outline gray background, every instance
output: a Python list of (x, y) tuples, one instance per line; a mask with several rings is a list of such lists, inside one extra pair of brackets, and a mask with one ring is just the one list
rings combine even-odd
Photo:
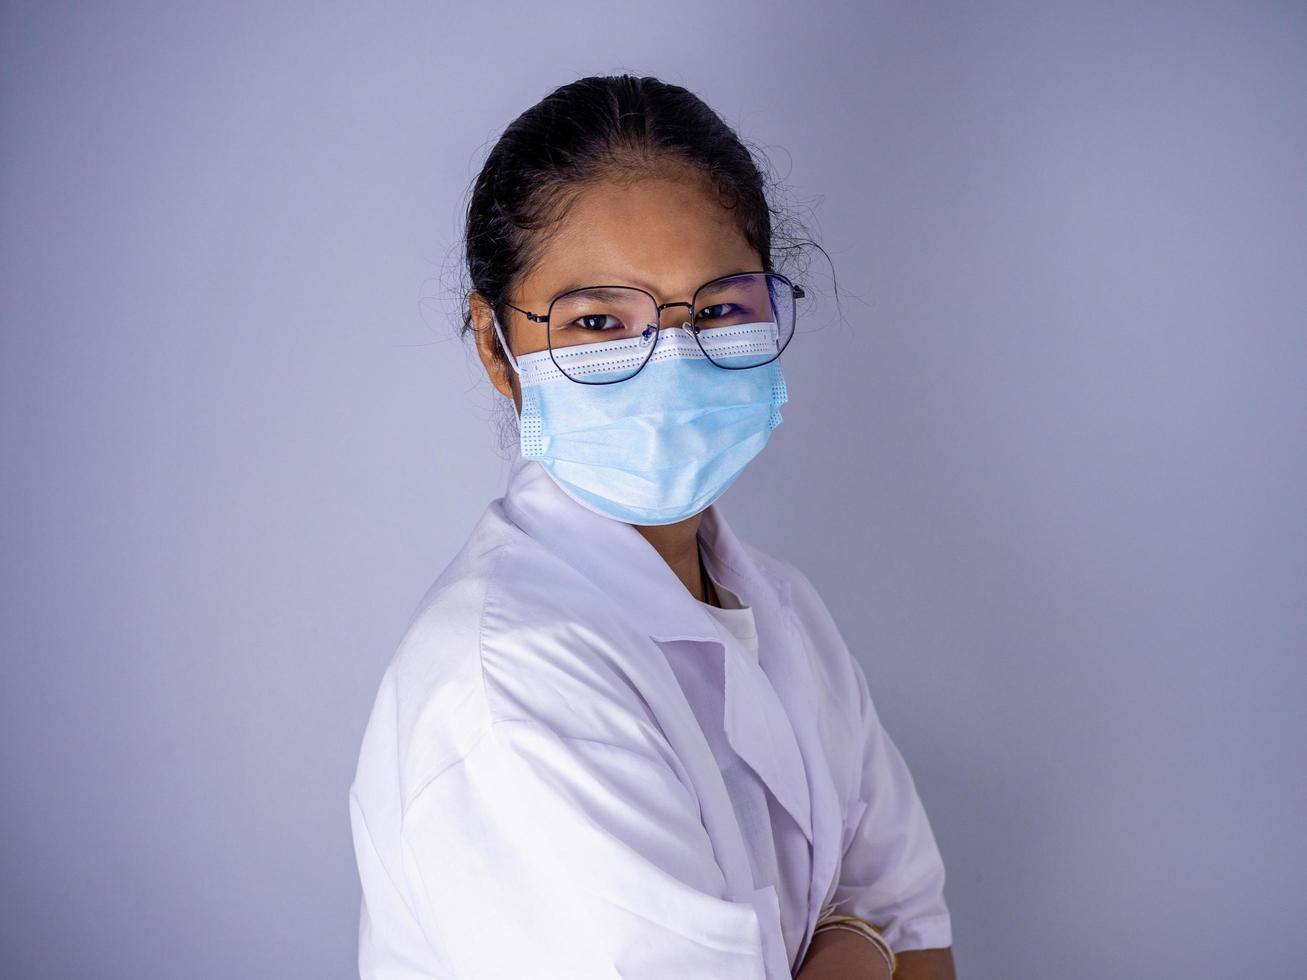
[(1301, 976), (1307, 596), (1307, 326), (1307, 15), (1302, 4), (1042, 4), (457, 4), (5, 4), (0, 22), (0, 218), (3, 625), (0, 973), (23, 978), (343, 978), (354, 975), (358, 898), (345, 798), (375, 687), (415, 603), (462, 542), (507, 472), (492, 391), (455, 329), (459, 216), (468, 184), (501, 127), (555, 86), (585, 74), (632, 70), (690, 86), (768, 153), (834, 261), (840, 304), (819, 255), (808, 278), (819, 297), (784, 360), (792, 400), (770, 446), (721, 503), (740, 535), (808, 571), (868, 672), (882, 717), (910, 763), (948, 864), (956, 958), (962, 978)]

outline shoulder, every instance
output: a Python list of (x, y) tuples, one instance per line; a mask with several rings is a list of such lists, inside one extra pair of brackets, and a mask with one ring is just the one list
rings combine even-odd
[(641, 640), (605, 602), (599, 588), (510, 522), (492, 502), (463, 547), (425, 593), (384, 672), (365, 733), (356, 783), (371, 779), (365, 769), (388, 768), (386, 792), (404, 804), (440, 773), (466, 757), (492, 726), (504, 721), (531, 721), (564, 737), (602, 741), (650, 754), (666, 754), (665, 744), (642, 697), (622, 668), (621, 656)]

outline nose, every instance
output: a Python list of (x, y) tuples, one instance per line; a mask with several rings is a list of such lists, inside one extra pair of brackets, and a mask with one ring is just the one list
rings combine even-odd
[(692, 316), (693, 308), (689, 302), (665, 304), (659, 311), (659, 319), (660, 329), (663, 329), (692, 326)]

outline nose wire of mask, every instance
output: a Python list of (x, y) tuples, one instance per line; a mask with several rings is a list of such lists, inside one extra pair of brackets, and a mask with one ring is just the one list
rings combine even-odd
[[(648, 342), (641, 337), (556, 349), (518, 355), (521, 387), (520, 440), (523, 457), (539, 460), (556, 483), (577, 502), (597, 513), (633, 524), (651, 525), (673, 523), (699, 512), (719, 498), (766, 445), (771, 433), (782, 420), (779, 409), (789, 398), (778, 359), (757, 367), (732, 370), (716, 366), (705, 357), (691, 329), (664, 330), (648, 360), (635, 376), (612, 384), (577, 384), (558, 369), (553, 357), (563, 357), (570, 375), (596, 378), (633, 369), (646, 359)], [(716, 328), (699, 336), (719, 361), (776, 351), (776, 323), (764, 322)]]

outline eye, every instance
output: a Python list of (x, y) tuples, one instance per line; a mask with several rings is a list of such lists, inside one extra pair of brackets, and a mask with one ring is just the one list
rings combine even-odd
[(735, 306), (735, 304), (729, 303), (720, 303), (703, 308), (698, 315), (697, 319), (701, 320), (708, 319), (706, 320), (719, 319), (730, 314), (726, 312), (713, 313), (710, 311), (725, 311)]
[[(608, 314), (590, 314), (578, 317), (566, 324), (564, 329), (573, 328), (590, 331), (600, 331), (618, 329), (623, 327), (622, 321), (618, 318)], [(607, 320), (614, 321), (613, 325), (604, 325)]]

